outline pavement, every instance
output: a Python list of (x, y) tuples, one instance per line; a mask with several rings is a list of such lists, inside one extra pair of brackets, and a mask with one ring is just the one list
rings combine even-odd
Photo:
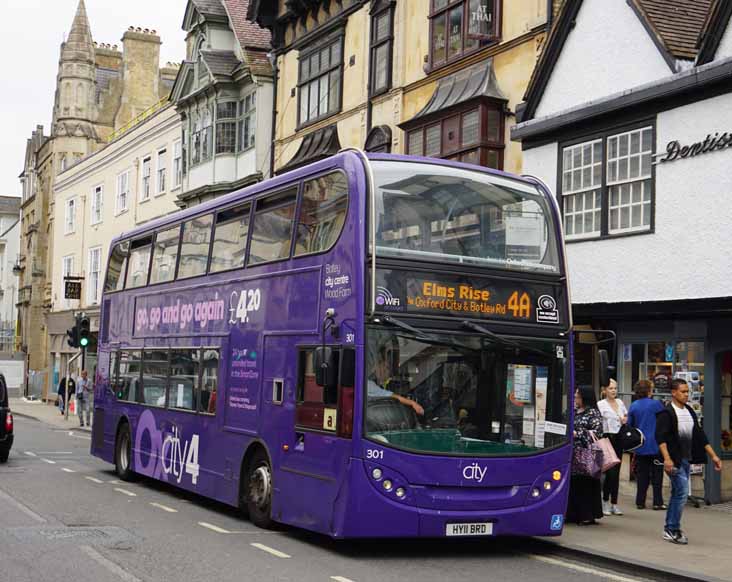
[[(732, 503), (695, 507), (687, 505), (684, 511), (682, 525), (690, 541), (688, 546), (675, 545), (662, 539), (665, 511), (636, 510), (633, 496), (634, 484), (627, 482), (627, 471), (621, 485), (620, 507), (625, 513), (621, 516), (606, 516), (593, 526), (567, 525), (561, 537), (542, 540), (554, 549), (594, 562), (598, 561), (625, 566), (631, 565), (639, 575), (654, 574), (662, 579), (668, 578), (715, 581), (732, 579)], [(14, 414), (36, 419), (54, 427), (90, 431), (90, 427), (80, 428), (77, 415), (66, 419), (53, 404), (15, 398), (10, 400), (10, 407)]]

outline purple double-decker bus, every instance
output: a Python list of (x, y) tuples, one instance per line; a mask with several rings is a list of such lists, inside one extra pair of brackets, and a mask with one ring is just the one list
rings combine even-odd
[(335, 156), (153, 222), (116, 238), (111, 245), (101, 310), (91, 452), (114, 465), (120, 478), (148, 476), (245, 510), (255, 524), (265, 527), (278, 522), (338, 537), (560, 535), (567, 500), (571, 443), (571, 318), (559, 213), (553, 198), (540, 182), (474, 166), (438, 160), (346, 150)]

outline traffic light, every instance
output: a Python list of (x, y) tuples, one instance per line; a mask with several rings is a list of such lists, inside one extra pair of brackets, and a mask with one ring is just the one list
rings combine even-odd
[(79, 340), (78, 319), (74, 326), (66, 331), (68, 337), (67, 342), (70, 347), (74, 348), (78, 348), (80, 344), (79, 345)]
[(78, 328), (78, 345), (82, 348), (86, 348), (89, 344), (91, 340), (90, 320), (88, 316), (82, 315), (78, 320), (77, 326)]

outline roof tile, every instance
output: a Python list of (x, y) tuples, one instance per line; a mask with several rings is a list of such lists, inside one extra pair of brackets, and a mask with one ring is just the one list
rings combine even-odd
[(646, 17), (659, 39), (671, 56), (680, 59), (695, 59), (697, 52), (697, 41), (707, 19), (713, 0), (676, 0), (672, 2), (668, 0), (634, 0)]
[(228, 13), (230, 22), (233, 28), (235, 34), (242, 48), (256, 48), (269, 50), (271, 47), (271, 34), (269, 30), (262, 28), (255, 23), (247, 19), (247, 13), (249, 5), (249, 0), (222, 0)]

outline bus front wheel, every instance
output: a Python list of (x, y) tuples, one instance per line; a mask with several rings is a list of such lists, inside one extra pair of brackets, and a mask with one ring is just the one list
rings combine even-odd
[(115, 468), (117, 476), (124, 481), (131, 481), (133, 478), (133, 473), (131, 469), (131, 440), (129, 426), (127, 423), (123, 424), (118, 432), (115, 449)]
[(247, 475), (246, 497), (248, 514), (251, 521), (256, 526), (267, 529), (273, 527), (274, 523), (271, 516), (272, 482), (272, 470), (266, 454), (260, 449), (253, 456), (249, 464)]

